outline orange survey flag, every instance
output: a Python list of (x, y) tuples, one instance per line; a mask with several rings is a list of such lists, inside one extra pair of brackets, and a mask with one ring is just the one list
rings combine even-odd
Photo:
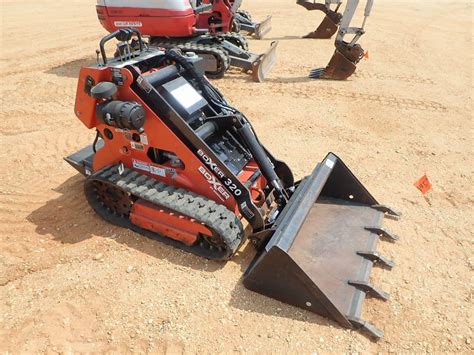
[(432, 185), (428, 178), (426, 174), (416, 181), (414, 185), (418, 189), (424, 194), (428, 192), (432, 187)]

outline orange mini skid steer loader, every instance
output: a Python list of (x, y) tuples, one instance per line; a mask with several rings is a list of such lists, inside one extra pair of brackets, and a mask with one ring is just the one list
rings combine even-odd
[[(391, 268), (394, 264), (377, 253), (376, 248), (380, 236), (393, 241), (396, 237), (381, 227), (383, 215), (398, 216), (393, 210), (378, 203), (337, 156), (329, 153), (310, 175), (295, 183), (290, 167), (277, 159), (263, 146), (245, 115), (229, 105), (223, 96), (202, 74), (201, 59), (192, 55), (183, 56), (178, 49), (162, 50), (144, 47), (138, 30), (122, 29), (106, 36), (100, 43), (101, 60), (97, 65), (81, 69), (74, 112), (87, 128), (98, 130), (93, 144), (67, 157), (66, 161), (86, 176), (84, 187), (85, 195), (92, 208), (106, 221), (156, 239), (209, 259), (224, 260), (230, 259), (247, 238), (255, 245), (258, 254), (245, 273), (243, 282), (247, 288), (333, 319), (345, 327), (364, 330), (377, 339), (383, 334), (371, 324), (361, 319), (362, 303), (367, 294), (386, 300), (389, 296), (368, 283), (373, 264)], [(106, 56), (104, 45), (113, 38), (129, 43), (136, 34), (140, 49), (110, 60)]]

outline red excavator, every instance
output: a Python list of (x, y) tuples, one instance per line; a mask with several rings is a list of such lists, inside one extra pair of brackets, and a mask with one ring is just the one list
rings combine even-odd
[[(386, 300), (390, 296), (368, 282), (373, 265), (389, 268), (394, 264), (376, 251), (379, 237), (394, 241), (398, 238), (381, 226), (384, 216), (397, 218), (399, 214), (378, 202), (339, 158), (331, 152), (316, 166), (310, 175), (296, 182), (288, 165), (277, 158), (263, 145), (246, 115), (230, 105), (220, 92), (203, 75), (203, 59), (191, 54), (183, 55), (179, 49), (162, 50), (154, 47), (146, 47), (137, 29), (122, 29), (105, 36), (100, 43), (100, 59), (97, 65), (81, 68), (75, 106), (75, 114), (87, 128), (96, 130), (97, 134), (93, 143), (65, 159), (85, 177), (84, 193), (92, 209), (106, 221), (209, 259), (226, 260), (232, 257), (247, 239), (256, 247), (257, 255), (245, 271), (243, 282), (247, 288), (335, 320), (344, 327), (364, 330), (377, 339), (384, 334), (370, 323), (361, 319), (362, 305), (367, 295)], [(117, 58), (108, 58), (105, 49), (106, 43), (115, 38), (130, 47), (134, 35), (138, 44), (137, 50), (121, 51)]]
[(120, 28), (131, 27), (139, 29), (141, 33), (150, 37), (150, 45), (163, 48), (179, 48), (184, 52), (192, 52), (204, 59), (206, 75), (211, 78), (221, 78), (230, 66), (235, 66), (251, 73), (254, 80), (259, 82), (264, 80), (266, 76), (276, 61), (276, 48), (278, 44), (275, 40), (264, 54), (255, 54), (248, 51), (248, 42), (244, 36), (236, 32), (231, 32), (232, 29), (244, 29), (260, 38), (264, 36), (270, 29), (270, 18), (259, 24), (253, 23), (248, 13), (238, 10), (241, 0), (230, 1), (226, 0), (201, 0), (197, 1), (167, 0), (98, 0), (96, 9), (100, 22), (107, 31), (112, 32)]

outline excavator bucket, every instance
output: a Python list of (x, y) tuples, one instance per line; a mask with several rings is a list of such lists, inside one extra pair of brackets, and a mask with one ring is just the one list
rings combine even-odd
[(315, 79), (345, 80), (353, 74), (356, 69), (356, 65), (364, 55), (364, 51), (360, 45), (356, 44), (355, 46), (349, 47), (344, 44), (340, 45), (336, 44), (336, 49), (326, 68), (320, 68), (311, 70), (309, 77)]
[(393, 241), (398, 238), (381, 227), (384, 215), (391, 215), (398, 219), (398, 214), (389, 208), (378, 203), (337, 156), (331, 153), (315, 169), (311, 175), (300, 181), (287, 205), (278, 217), (268, 236), (268, 241), (260, 251), (245, 272), (243, 283), (249, 289), (276, 299), (319, 314), (335, 320), (344, 327), (364, 330), (377, 340), (384, 334), (370, 323), (361, 319), (362, 305), (367, 294), (385, 300), (389, 298), (388, 294), (371, 285), (369, 281), (371, 271), (374, 264), (378, 264), (387, 268), (393, 267), (393, 263), (375, 251), (380, 236)]
[(311, 70), (309, 77), (313, 79), (321, 79), (340, 80), (344, 80), (351, 76), (356, 70), (356, 65), (343, 56), (340, 52), (336, 50), (326, 68), (320, 68)]
[(270, 46), (264, 54), (259, 55), (259, 57), (252, 62), (252, 77), (254, 81), (258, 82), (262, 82), (275, 64), (277, 58), (276, 54), (276, 50), (278, 45), (278, 41), (273, 41)]
[(338, 27), (338, 23), (336, 23), (327, 15), (326, 15), (321, 23), (317, 28), (316, 30), (311, 32), (304, 36), (303, 37), (303, 38), (326, 39), (330, 39), (337, 31)]
[(305, 36), (302, 38), (329, 39), (336, 33), (342, 18), (342, 14), (338, 12), (341, 3), (339, 3), (335, 9), (331, 10), (329, 6), (325, 4), (319, 3), (314, 2), (316, 1), (301, 0), (297, 0), (297, 4), (302, 6), (310, 11), (314, 10), (318, 10), (324, 12), (325, 16), (323, 20), (316, 30), (309, 33)]

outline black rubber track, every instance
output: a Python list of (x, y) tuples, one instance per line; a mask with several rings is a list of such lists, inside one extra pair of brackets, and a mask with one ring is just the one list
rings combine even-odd
[[(173, 246), (205, 258), (216, 260), (227, 260), (235, 253), (244, 240), (244, 234), (242, 224), (235, 214), (223, 206), (207, 198), (188, 191), (165, 184), (131, 169), (125, 168), (122, 174), (119, 174), (118, 165), (114, 165), (100, 170), (87, 178), (84, 185), (86, 198), (93, 209), (103, 218), (110, 223), (133, 230), (145, 236), (157, 239)], [(195, 219), (197, 222), (204, 223), (225, 246), (217, 248), (206, 242), (203, 237), (194, 246), (188, 246), (180, 242), (141, 228), (131, 222), (127, 213), (119, 213), (111, 206), (107, 206), (97, 192), (97, 185), (107, 185), (129, 195), (132, 202), (139, 198), (145, 200), (174, 213)]]
[(250, 21), (252, 21), (252, 17), (249, 11), (243, 10), (238, 10), (237, 13), (243, 17)]
[(230, 42), (240, 48), (246, 51), (248, 51), (249, 47), (248, 41), (244, 36), (239, 33), (235, 32), (229, 32), (225, 33), (219, 34), (219, 36), (224, 38), (225, 40)]
[(201, 44), (184, 39), (180, 40), (179, 39), (153, 38), (150, 44), (155, 47), (160, 47), (168, 49), (171, 48), (179, 48), (183, 52), (193, 52), (197, 55), (204, 54), (212, 55), (215, 59), (217, 64), (217, 71), (206, 71), (206, 76), (212, 79), (218, 79), (222, 78), (227, 70), (230, 66), (230, 58), (227, 52), (223, 50), (221, 46), (217, 44)]

